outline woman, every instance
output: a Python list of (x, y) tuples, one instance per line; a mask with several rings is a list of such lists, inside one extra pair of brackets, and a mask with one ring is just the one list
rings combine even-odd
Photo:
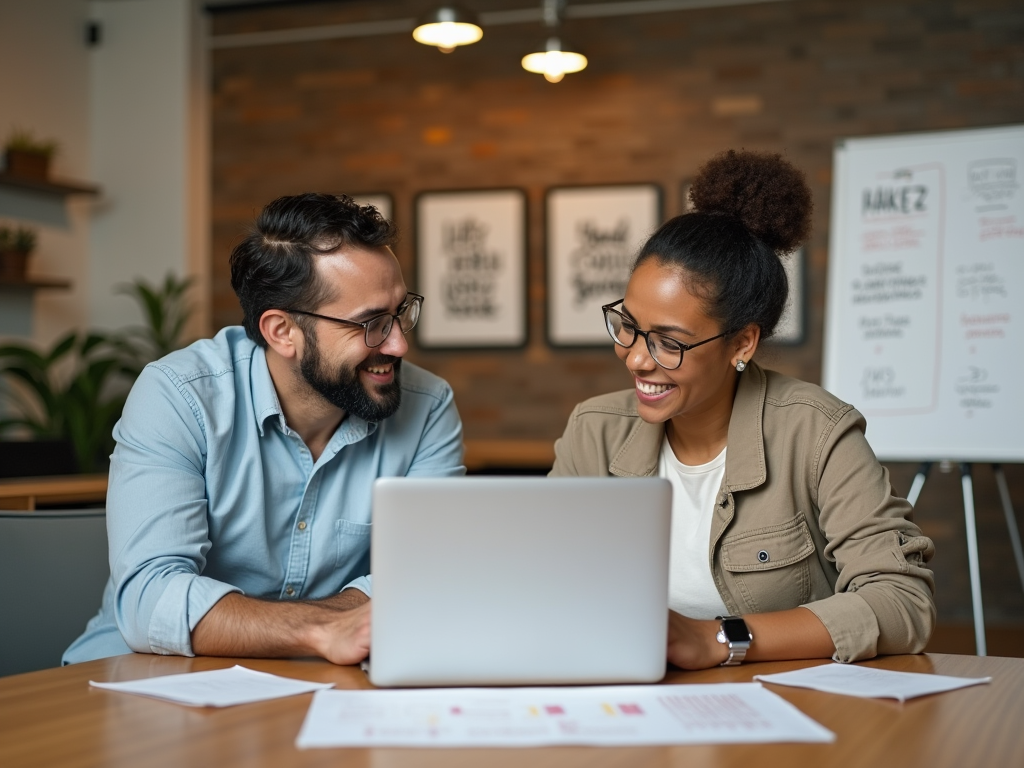
[(929, 637), (935, 617), (932, 574), (926, 567), (934, 546), (911, 521), (911, 505), (894, 494), (887, 474), (864, 439), (865, 421), (857, 411), (820, 388), (761, 368), (751, 358), (778, 323), (789, 290), (781, 256), (795, 249), (808, 235), (812, 198), (801, 173), (778, 156), (729, 151), (705, 164), (690, 191), (696, 211), (665, 223), (643, 247), (635, 263), (624, 299), (603, 308), (616, 353), (636, 380), (634, 389), (590, 399), (576, 407), (557, 446), (553, 475), (662, 476), (673, 484), (668, 660), (691, 670), (740, 661), (831, 657), (845, 663), (884, 654), (921, 652)]

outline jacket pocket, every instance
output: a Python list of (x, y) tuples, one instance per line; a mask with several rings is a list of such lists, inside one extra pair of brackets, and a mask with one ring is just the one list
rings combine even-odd
[(354, 522), (343, 518), (335, 521), (336, 537), (336, 552), (335, 567), (341, 569), (352, 572), (369, 570), (367, 568), (357, 568), (364, 559), (368, 561), (369, 556), (370, 536), (372, 524)]
[(808, 602), (811, 594), (810, 555), (814, 553), (815, 547), (804, 517), (799, 512), (796, 518), (784, 524), (735, 534), (722, 539), (721, 554), (727, 582), (741, 597), (754, 613), (790, 609)]

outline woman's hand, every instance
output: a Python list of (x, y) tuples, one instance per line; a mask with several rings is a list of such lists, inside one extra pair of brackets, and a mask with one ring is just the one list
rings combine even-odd
[(667, 657), (669, 662), (681, 668), (693, 670), (710, 668), (721, 664), (728, 656), (728, 650), (726, 646), (717, 642), (716, 636), (721, 624), (716, 620), (696, 620), (669, 610), (668, 641)]

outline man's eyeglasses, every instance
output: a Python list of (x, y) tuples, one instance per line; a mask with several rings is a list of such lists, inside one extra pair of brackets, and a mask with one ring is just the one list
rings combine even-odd
[(384, 313), (362, 322), (337, 318), (301, 310), (290, 309), (282, 310), (290, 313), (308, 316), (348, 326), (360, 327), (364, 328), (365, 343), (367, 347), (374, 348), (383, 344), (390, 334), (396, 319), (402, 332), (406, 334), (414, 328), (420, 316), (422, 303), (425, 297), (410, 291), (396, 314)]
[(722, 333), (711, 338), (692, 344), (683, 343), (659, 332), (640, 330), (635, 323), (614, 307), (622, 303), (624, 298), (602, 307), (606, 328), (613, 341), (621, 347), (628, 348), (634, 344), (638, 336), (642, 336), (645, 340), (649, 353), (656, 363), (665, 369), (672, 370), (680, 367), (684, 352), (726, 336), (729, 332)]

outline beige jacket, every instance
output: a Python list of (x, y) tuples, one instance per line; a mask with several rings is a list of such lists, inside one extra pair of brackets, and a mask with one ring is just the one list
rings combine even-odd
[[(935, 548), (911, 520), (912, 507), (892, 491), (887, 470), (879, 464), (865, 438), (865, 420), (859, 412), (818, 387), (750, 364), (740, 378), (729, 427), (726, 464), (711, 530), (708, 563), (723, 601), (733, 615), (807, 607), (819, 617), (835, 642), (837, 661), (848, 662), (880, 655), (922, 652), (935, 622), (933, 573), (925, 567)], [(557, 446), (552, 476), (656, 476), (665, 425), (645, 423), (638, 415), (633, 389), (589, 399), (576, 407)]]

